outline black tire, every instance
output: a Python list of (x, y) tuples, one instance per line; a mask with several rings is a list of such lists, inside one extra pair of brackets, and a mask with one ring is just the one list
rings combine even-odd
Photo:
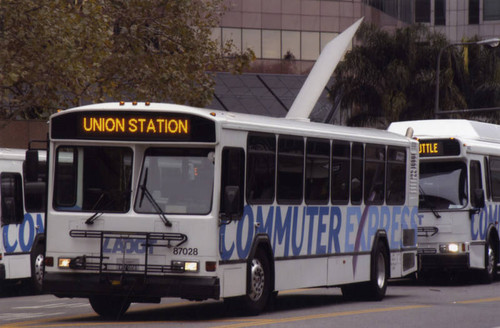
[(31, 256), (31, 283), (33, 290), (37, 293), (41, 293), (43, 285), (44, 265), (44, 246), (39, 243), (32, 249)]
[(119, 319), (128, 309), (131, 303), (129, 300), (123, 297), (111, 296), (96, 296), (88, 298), (91, 305), (94, 311), (102, 317), (108, 319)]
[(388, 252), (386, 247), (382, 243), (378, 243), (375, 247), (371, 261), (370, 277), (370, 281), (361, 283), (357, 283), (341, 286), (343, 297), (347, 300), (356, 300), (379, 301), (385, 297), (389, 275), (389, 271)]
[(489, 241), (488, 241), (485, 246), (485, 268), (482, 273), (482, 283), (486, 284), (490, 284), (491, 283), (495, 280), (496, 276), (496, 272), (497, 256), (494, 245)]
[(258, 249), (255, 254), (252, 260), (250, 261), (248, 270), (249, 278), (246, 295), (240, 299), (242, 307), (242, 311), (246, 314), (251, 315), (257, 315), (265, 309), (271, 294), (271, 276), (269, 260), (265, 253), (262, 249)]
[(389, 258), (388, 251), (384, 244), (379, 242), (374, 250), (373, 257), (371, 261), (371, 268), (370, 281), (368, 282), (365, 290), (366, 294), (366, 298), (373, 301), (378, 301), (382, 300), (385, 296), (388, 283), (389, 275)]

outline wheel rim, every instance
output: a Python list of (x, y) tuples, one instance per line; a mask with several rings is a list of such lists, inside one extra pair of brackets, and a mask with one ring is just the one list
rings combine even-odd
[(384, 255), (381, 253), (378, 254), (377, 263), (377, 286), (381, 289), (385, 286), (386, 276), (386, 272)]
[(41, 286), (43, 281), (44, 258), (43, 254), (38, 254), (36, 258), (35, 257), (34, 268), (35, 281), (38, 286)]
[(249, 295), (251, 300), (255, 301), (260, 299), (264, 291), (265, 280), (265, 276), (264, 269), (261, 262), (257, 259), (253, 259), (251, 269), (251, 289)]
[(493, 269), (495, 265), (495, 257), (493, 249), (491, 246), (492, 245), (488, 245), (487, 264), (487, 271), (489, 275), (492, 275), (493, 273)]

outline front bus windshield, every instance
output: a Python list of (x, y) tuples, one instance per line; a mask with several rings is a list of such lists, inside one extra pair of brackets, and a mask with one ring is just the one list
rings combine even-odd
[[(211, 211), (214, 177), (214, 149), (166, 148), (150, 148), (146, 151), (135, 202), (135, 211), (139, 213), (158, 213), (158, 209), (167, 214), (207, 214)], [(152, 201), (147, 197), (146, 192), (152, 196)]]
[(467, 172), (465, 163), (456, 161), (457, 162), (420, 162), (420, 196), (419, 209), (440, 210), (463, 208), (467, 202)]
[(132, 149), (123, 147), (69, 146), (60, 146), (56, 150), (54, 197), (53, 203), (55, 209), (67, 211), (106, 212), (116, 212), (123, 213), (128, 211), (130, 207), (130, 198), (132, 167)]

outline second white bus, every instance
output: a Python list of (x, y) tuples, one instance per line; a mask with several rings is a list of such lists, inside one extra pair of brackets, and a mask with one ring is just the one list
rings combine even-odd
[(42, 161), (34, 160), (36, 169), (29, 174), (25, 164), (26, 149), (0, 148), (0, 220), (1, 224), (0, 239), (0, 285), (25, 280), (29, 280), (36, 291), (41, 291), (42, 283), (44, 247), (45, 242), (44, 236), (46, 192), (45, 177), (45, 152), (40, 153)]
[(466, 120), (451, 120), (429, 120), (392, 123), (388, 130), (402, 133), (411, 127), (420, 143), (420, 209), (418, 233), (418, 242), (421, 276), (432, 277), (436, 271), (458, 272), (473, 269), (482, 273), (482, 280), (489, 283), (495, 278), (499, 256), (500, 186), (500, 126), (492, 124)]

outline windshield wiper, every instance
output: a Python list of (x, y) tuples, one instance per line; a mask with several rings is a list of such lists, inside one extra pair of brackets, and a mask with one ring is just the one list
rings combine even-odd
[(145, 195), (148, 200), (153, 206), (157, 213), (160, 217), (166, 226), (170, 227), (173, 225), (172, 224), (168, 219), (157, 202), (151, 194), (145, 185), (141, 185), (140, 187), (142, 191), (141, 201), (141, 203), (144, 196)]
[(426, 194), (421, 186), (419, 186), (419, 189), (420, 193), (424, 198), (424, 202), (429, 205), (428, 208), (434, 215), (437, 219), (441, 218), (441, 216), (436, 210), (434, 204), (430, 201), (429, 200)]
[(148, 200), (153, 206), (157, 213), (160, 217), (166, 226), (171, 227), (172, 223), (170, 222), (161, 208), (148, 189), (147, 190), (146, 184), (148, 176), (148, 169), (146, 169), (145, 172), (145, 176), (143, 180), (143, 185), (142, 183), (139, 187), (142, 191), (141, 197), (140, 198), (139, 207), (141, 207), (145, 195)]
[[(95, 220), (99, 218), (103, 213), (104, 212), (95, 212), (93, 215), (88, 218), (85, 222), (85, 224), (93, 224)], [(92, 210), (96, 209), (104, 197), (105, 193), (103, 192), (102, 191), (98, 199), (95, 203), (92, 208)]]

